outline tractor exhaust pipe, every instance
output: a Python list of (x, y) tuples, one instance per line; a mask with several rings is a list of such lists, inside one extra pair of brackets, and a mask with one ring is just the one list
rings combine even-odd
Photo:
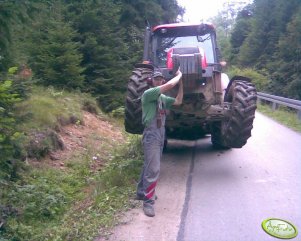
[(144, 39), (144, 46), (143, 57), (143, 61), (149, 61), (149, 48), (151, 33), (151, 28), (149, 23), (148, 20), (145, 21), (146, 25)]

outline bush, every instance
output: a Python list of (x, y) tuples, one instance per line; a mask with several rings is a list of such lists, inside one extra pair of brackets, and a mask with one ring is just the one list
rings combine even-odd
[(47, 155), (52, 151), (59, 149), (63, 150), (64, 148), (64, 143), (62, 140), (55, 131), (51, 130), (47, 130), (40, 132), (36, 132), (30, 135), (30, 140), (26, 147), (28, 157), (33, 158), (41, 159)]
[(32, 79), (32, 74), (31, 69), (26, 66), (27, 65), (23, 65), (20, 67), (13, 67), (9, 68), (8, 72), (8, 76), (12, 81), (12, 92), (17, 94), (20, 98), (24, 99), (28, 98), (29, 94), (30, 94), (33, 82)]
[[(13, 203), (22, 210), (22, 214), (23, 218), (27, 219), (42, 220), (52, 219), (56, 216), (63, 211), (63, 208), (66, 202), (66, 198), (63, 191), (57, 187), (55, 188), (48, 183), (46, 179), (42, 180), (42, 178), (38, 184), (31, 184), (20, 186), (16, 186), (15, 191), (11, 192), (9, 199)], [(22, 200), (22, 203), (19, 201)]]
[(113, 117), (118, 118), (123, 118), (125, 113), (125, 109), (123, 105), (122, 107), (120, 107), (116, 109), (114, 109), (111, 113)]
[(267, 87), (270, 81), (267, 74), (266, 73), (262, 73), (254, 69), (250, 68), (241, 68), (234, 66), (235, 67), (231, 67), (228, 72), (229, 76), (230, 79), (235, 76), (237, 75), (247, 77), (251, 79), (253, 84), (255, 84), (257, 91), (264, 91)]
[(104, 188), (104, 187), (108, 189), (114, 187), (125, 187), (130, 186), (131, 181), (133, 183), (135, 178), (137, 178), (141, 170), (141, 167), (143, 163), (143, 157), (141, 140), (140, 136), (133, 135), (129, 142), (118, 150), (108, 166), (101, 172), (99, 179), (99, 187)]
[(17, 105), (16, 114), (20, 120), (19, 124), (22, 130), (26, 132), (34, 130), (44, 130), (48, 128), (56, 128), (59, 124), (63, 125), (67, 125), (71, 123), (82, 123), (83, 116), (82, 115), (82, 109), (92, 112), (98, 112), (96, 102), (90, 95), (77, 92), (59, 91), (52, 87), (46, 88), (34, 86), (31, 96), (28, 99)]
[(0, 178), (7, 178), (11, 177), (14, 173), (15, 168), (14, 165), (15, 162), (14, 159), (17, 154), (18, 150), (14, 148), (16, 148), (15, 143), (17, 142), (20, 135), (16, 130), (15, 124), (15, 120), (14, 116), (12, 112), (15, 104), (20, 100), (16, 94), (12, 93), (12, 81), (0, 81), (0, 154), (1, 152), (0, 159)]

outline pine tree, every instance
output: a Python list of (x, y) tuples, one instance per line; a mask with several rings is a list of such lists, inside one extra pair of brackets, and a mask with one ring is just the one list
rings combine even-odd
[(300, 70), (299, 72), (300, 40), (297, 28), (299, 21), (301, 2), (297, 0), (284, 1), (280, 0), (254, 0), (254, 12), (253, 19), (249, 22), (244, 23), (239, 19), (231, 37), (232, 48), (232, 54), (237, 55), (237, 63), (243, 66), (248, 66), (262, 70), (266, 70), (270, 75), (271, 82), (268, 90), (273, 94), (289, 97), (300, 98)]
[[(82, 44), (80, 51), (84, 54), (82, 63), (85, 68), (85, 72), (86, 77), (85, 84), (85, 90), (91, 92), (96, 96), (104, 110), (109, 111), (124, 104), (124, 94), (126, 90), (126, 83), (134, 64), (141, 61), (142, 57), (143, 47), (145, 20), (148, 19), (153, 25), (163, 21), (164, 18), (170, 18), (169, 21), (176, 19), (178, 9), (175, 1), (166, 1), (146, 0), (130, 1), (124, 0), (117, 2), (112, 0), (104, 1), (99, 0), (83, 2), (69, 2), (67, 8), (66, 14), (68, 19), (73, 23), (73, 27), (79, 32), (79, 40)], [(166, 8), (170, 8), (168, 14), (164, 13)]]
[(12, 112), (15, 103), (19, 101), (18, 96), (12, 92), (12, 82), (8, 80), (4, 81), (0, 80), (0, 154), (1, 152), (0, 159), (0, 179), (10, 177), (11, 173), (13, 170), (13, 166), (12, 159), (13, 161), (15, 151), (14, 146), (14, 139), (17, 138), (18, 133), (16, 132), (15, 123), (15, 119)]
[(12, 40), (12, 29), (13, 25), (20, 24), (26, 20), (33, 7), (31, 3), (27, 1), (20, 1), (2, 0), (0, 3), (0, 71), (6, 71), (9, 65), (13, 62), (13, 58), (11, 49), (12, 45), (11, 46)]
[(275, 63), (282, 67), (276, 71), (275, 80), (271, 88), (275, 88), (274, 92), (280, 93), (283, 95), (293, 98), (301, 100), (301, 38), (301, 34), (299, 30), (301, 23), (301, 4), (299, 9), (293, 17), (291, 22), (287, 24), (287, 29), (286, 34), (281, 37), (278, 44), (279, 49), (279, 53), (277, 55)]
[[(81, 73), (85, 70), (80, 65), (82, 60), (82, 56), (79, 51), (80, 44), (74, 41), (77, 35), (68, 22), (65, 22), (62, 16), (62, 6), (57, 3), (52, 5), (51, 15), (45, 16), (43, 12), (40, 17), (41, 21), (40, 23), (35, 23), (33, 30), (31, 33), (32, 36), (30, 52), (31, 56), (30, 62), (35, 74), (39, 79), (39, 83), (47, 86), (50, 85), (62, 88), (79, 88), (83, 87), (84, 77)], [(50, 19), (46, 21), (47, 17)]]

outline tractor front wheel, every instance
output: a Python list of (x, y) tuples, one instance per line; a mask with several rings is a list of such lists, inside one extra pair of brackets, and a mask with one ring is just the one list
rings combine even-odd
[(227, 89), (225, 96), (225, 102), (231, 103), (231, 109), (230, 116), (222, 122), (216, 122), (212, 123), (211, 128), (211, 138), (213, 146), (219, 148), (240, 148), (245, 145), (248, 139), (251, 135), (251, 131), (253, 127), (253, 121), (255, 117), (256, 103), (257, 98), (255, 86), (251, 82), (247, 80), (241, 80), (237, 79), (232, 81)]

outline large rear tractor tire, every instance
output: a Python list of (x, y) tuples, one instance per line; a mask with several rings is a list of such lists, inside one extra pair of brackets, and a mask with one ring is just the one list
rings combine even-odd
[(255, 87), (250, 81), (242, 79), (236, 79), (230, 82), (230, 86), (228, 87), (225, 95), (224, 102), (228, 102), (231, 103), (231, 113), (228, 118), (221, 122), (216, 122), (212, 123), (211, 128), (211, 140), (214, 147), (219, 148), (240, 148), (244, 146), (247, 142), (248, 138), (251, 137), (251, 131), (253, 127), (253, 122), (255, 115), (257, 95)]
[(147, 81), (152, 75), (153, 71), (147, 68), (135, 68), (132, 73), (128, 82), (126, 99), (125, 106), (125, 129), (128, 133), (135, 134), (142, 134), (143, 130), (142, 120), (141, 97), (145, 90), (149, 88)]

